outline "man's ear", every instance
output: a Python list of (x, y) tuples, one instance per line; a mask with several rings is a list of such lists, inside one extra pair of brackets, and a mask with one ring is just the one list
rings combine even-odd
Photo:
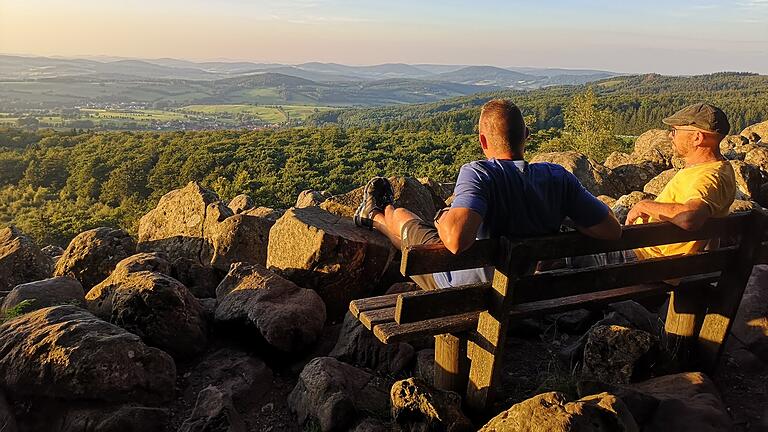
[(484, 134), (480, 133), (479, 136), (479, 140), (482, 148), (484, 149), (488, 149), (488, 145), (486, 136)]

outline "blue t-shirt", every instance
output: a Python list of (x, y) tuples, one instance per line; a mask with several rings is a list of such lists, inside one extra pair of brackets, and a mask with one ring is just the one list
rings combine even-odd
[[(604, 219), (609, 211), (608, 207), (587, 191), (575, 176), (560, 165), (549, 163), (526, 163), (521, 171), (515, 164), (515, 160), (488, 160), (471, 162), (462, 166), (455, 187), (452, 208), (470, 208), (483, 218), (476, 239), (496, 238), (501, 236), (522, 237), (557, 233), (566, 216), (579, 226), (588, 227), (598, 224)], [(438, 273), (433, 275), (436, 282), (441, 288), (488, 282), (492, 279), (493, 267)]]

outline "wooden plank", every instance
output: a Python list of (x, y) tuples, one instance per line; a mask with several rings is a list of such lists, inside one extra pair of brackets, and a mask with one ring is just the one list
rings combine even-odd
[[(685, 279), (677, 286), (671, 285), (661, 282), (620, 288), (579, 295), (515, 305), (511, 306), (510, 319), (521, 319), (551, 313), (555, 313), (591, 305), (598, 305), (631, 299), (635, 299), (673, 291), (695, 288), (705, 283), (715, 282), (719, 277), (719, 272), (698, 277)], [(467, 331), (476, 327), (479, 312), (470, 312), (464, 314), (404, 324), (399, 324), (393, 321), (388, 323), (374, 326), (374, 333), (379, 340), (385, 343), (395, 343), (443, 333), (455, 333)]]
[(394, 318), (395, 308), (393, 307), (380, 309), (370, 310), (361, 312), (358, 318), (363, 325), (371, 331), (376, 325), (388, 322), (393, 322)]
[(691, 357), (706, 308), (706, 299), (709, 293), (705, 290), (683, 290), (671, 293), (664, 329), (663, 344), (665, 350), (675, 362), (675, 370), (688, 370)]
[(488, 301), (488, 294), (491, 288), (487, 285), (473, 285), (460, 287), (418, 292), (412, 295), (398, 297), (395, 312), (395, 321), (400, 324), (475, 311), (481, 311), (487, 309)]
[(717, 366), (731, 328), (754, 264), (761, 255), (762, 245), (762, 236), (755, 233), (764, 233), (765, 228), (768, 224), (764, 215), (754, 211), (749, 220), (744, 223), (738, 253), (733, 256), (731, 261), (722, 274), (717, 289), (713, 290), (709, 299), (707, 312), (699, 334), (697, 358), (705, 372), (713, 374)]
[(440, 389), (453, 391), (461, 393), (466, 389), (469, 366), (469, 360), (467, 356), (467, 334), (461, 333), (456, 335), (452, 334), (435, 335), (434, 377), (434, 385)]
[(524, 277), (518, 283), (513, 304), (525, 303), (593, 292), (609, 289), (683, 277), (690, 275), (704, 274), (722, 270), (737, 251), (736, 246), (696, 254), (645, 260), (633, 263), (610, 265), (596, 268), (575, 270), (563, 272), (548, 272)]
[(349, 307), (350, 311), (355, 318), (359, 317), (360, 313), (364, 311), (386, 308), (395, 306), (397, 299), (400, 294), (389, 294), (391, 295), (386, 295), (367, 298), (352, 300)]
[(379, 324), (373, 327), (374, 334), (382, 343), (393, 343), (411, 340), (443, 333), (455, 333), (465, 331), (471, 329), (476, 326), (479, 312), (471, 312), (449, 317), (431, 319), (402, 325), (393, 321), (385, 324)]
[[(707, 221), (701, 229), (694, 231), (687, 231), (667, 222), (625, 226), (621, 239), (613, 241), (595, 239), (576, 232), (521, 239), (511, 239), (510, 246), (514, 259), (524, 258), (532, 260), (541, 260), (633, 249), (642, 247), (729, 236), (738, 234), (740, 224), (749, 216), (749, 212), (733, 214), (723, 218), (713, 218)], [(467, 251), (455, 255), (441, 245), (413, 246), (404, 250), (401, 265), (401, 271), (404, 276), (490, 266), (496, 264), (495, 259), (501, 256), (495, 251), (498, 247), (496, 240), (481, 240), (474, 243)]]

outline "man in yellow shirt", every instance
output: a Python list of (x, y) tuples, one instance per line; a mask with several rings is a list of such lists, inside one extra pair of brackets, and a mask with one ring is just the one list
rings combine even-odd
[[(724, 111), (709, 104), (695, 104), (686, 107), (662, 121), (672, 127), (670, 135), (675, 153), (685, 160), (685, 167), (672, 178), (655, 200), (646, 200), (638, 202), (629, 212), (625, 224), (632, 224), (662, 221), (668, 221), (684, 229), (693, 231), (700, 228), (708, 218), (726, 216), (735, 197), (736, 189), (735, 174), (731, 165), (721, 154), (719, 144), (731, 128)], [(649, 247), (633, 250), (639, 260), (674, 255), (695, 253), (704, 249), (707, 241), (693, 241), (689, 242)]]

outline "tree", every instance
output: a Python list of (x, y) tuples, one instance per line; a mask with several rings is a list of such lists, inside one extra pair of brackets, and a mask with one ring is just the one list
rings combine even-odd
[(591, 87), (586, 92), (574, 95), (573, 99), (566, 109), (564, 119), (565, 125), (561, 139), (562, 144), (599, 161), (603, 161), (612, 152), (620, 149), (621, 145), (614, 132), (615, 119), (613, 113), (606, 109), (598, 109), (597, 104), (597, 97)]

